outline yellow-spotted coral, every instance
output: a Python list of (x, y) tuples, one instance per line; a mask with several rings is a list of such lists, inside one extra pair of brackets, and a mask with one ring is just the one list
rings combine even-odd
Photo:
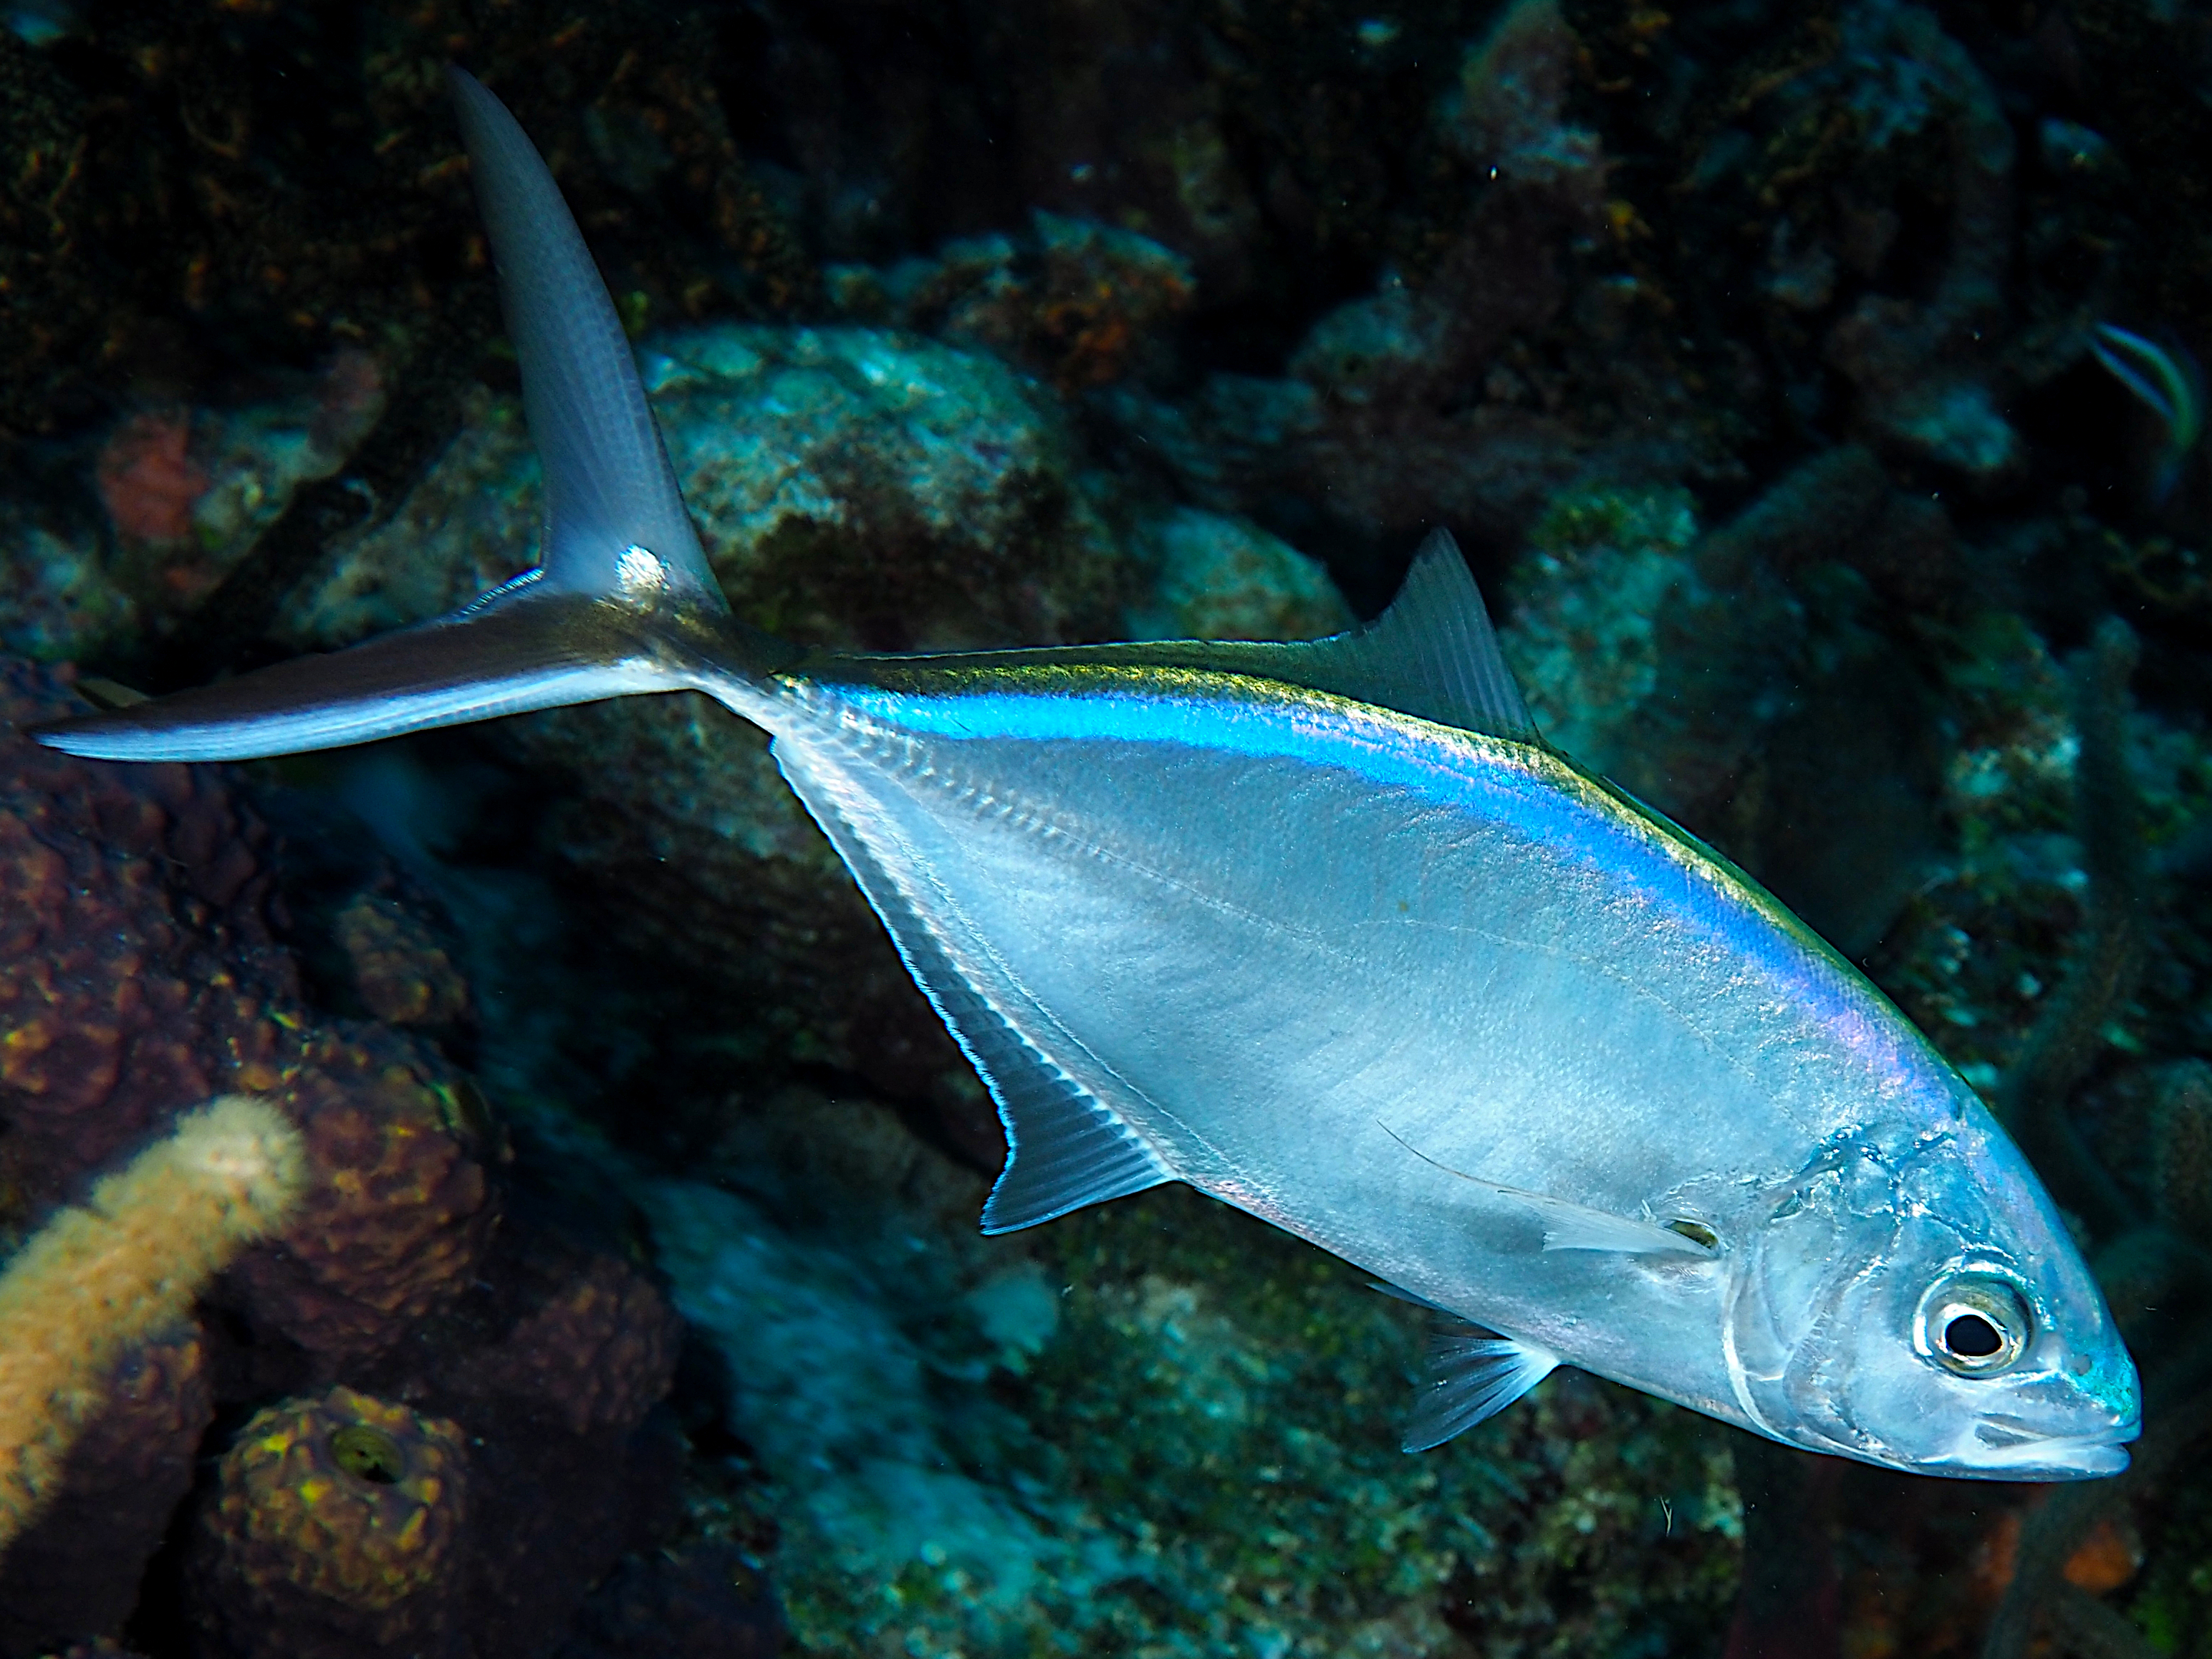
[(238, 1659), (307, 1659), (374, 1651), (438, 1659), (462, 1650), (456, 1617), (467, 1576), (455, 1571), (466, 1511), (467, 1456), (463, 1432), (454, 1423), (339, 1386), (321, 1395), (289, 1400), (257, 1413), (221, 1461), (216, 1501), (202, 1522), (189, 1570), (192, 1595)]

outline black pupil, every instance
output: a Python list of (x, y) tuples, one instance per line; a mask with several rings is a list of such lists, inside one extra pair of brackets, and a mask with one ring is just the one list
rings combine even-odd
[(1959, 1357), (1971, 1358), (1986, 1358), (1997, 1352), (2002, 1346), (2002, 1337), (1991, 1323), (1979, 1315), (1967, 1314), (1954, 1318), (1945, 1328), (1945, 1341), (1950, 1352)]

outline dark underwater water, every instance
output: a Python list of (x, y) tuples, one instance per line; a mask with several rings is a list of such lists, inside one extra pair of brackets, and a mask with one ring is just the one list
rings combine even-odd
[(157, 693), (442, 613), (533, 560), (539, 486), (441, 70), (459, 61), (505, 99), (549, 159), (616, 296), (716, 573), (742, 615), (803, 642), (891, 651), (1148, 637), (1320, 635), (1381, 609), (1430, 527), (1459, 536), (1547, 735), (1727, 852), (1866, 969), (2000, 1110), (2066, 1210), (2146, 1376), (2146, 1432), (2126, 1477), (2057, 1490), (1916, 1479), (1797, 1454), (1574, 1372), (1435, 1453), (1398, 1451), (1423, 1323), (1337, 1261), (1177, 1187), (990, 1240), (975, 1219), (1005, 1148), (989, 1103), (752, 732), (688, 696), (574, 708), (337, 756), (127, 782), (1, 734), (0, 1221), (11, 1245), (181, 1109), (233, 1087), (271, 1093), (307, 1127), (320, 1197), (105, 1377), (58, 1489), (0, 1559), (0, 1651), (234, 1655), (1123, 1655), (1844, 1656), (2212, 1655), (2212, 489), (2197, 356), (2212, 346), (2212, 14), (2185, 3), (1351, 4), (1334, 0), (757, 0), (750, 4), (21, 0), (0, 34), (0, 644), (9, 722), (65, 711), (87, 677)]

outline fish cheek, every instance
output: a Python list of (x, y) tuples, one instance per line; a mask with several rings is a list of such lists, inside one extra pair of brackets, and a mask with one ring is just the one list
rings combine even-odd
[(1853, 1402), (1865, 1382), (1861, 1327), (1874, 1319), (1888, 1288), (1897, 1231), (1850, 1200), (1845, 1183), (1829, 1173), (1781, 1196), (1748, 1239), (1752, 1260), (1731, 1308), (1730, 1339), (1739, 1401), (1770, 1433), (1799, 1445), (1890, 1462), (1886, 1437), (1872, 1430)]
[(1779, 1384), (1789, 1370), (1791, 1358), (1812, 1328), (1823, 1304), (1838, 1231), (1835, 1218), (1824, 1206), (1806, 1201), (1804, 1194), (1791, 1194), (1747, 1242), (1747, 1264), (1731, 1307), (1732, 1342), (1742, 1372), (1755, 1383)]
[(1998, 1405), (1992, 1386), (2001, 1379), (1963, 1377), (1944, 1369), (1918, 1344), (1921, 1306), (1931, 1289), (1972, 1254), (1958, 1226), (1924, 1214), (1902, 1219), (1895, 1227), (1884, 1255), (1848, 1299), (1849, 1357), (1839, 1375), (1840, 1409), (1857, 1434), (1884, 1450), (1884, 1461), (1908, 1468), (1954, 1458), (1981, 1413)]

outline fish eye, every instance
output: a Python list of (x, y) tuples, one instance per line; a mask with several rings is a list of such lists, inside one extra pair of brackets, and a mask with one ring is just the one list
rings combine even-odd
[(1958, 1274), (1939, 1280), (1923, 1299), (1917, 1322), (1917, 1346), (1936, 1363), (1957, 1375), (1972, 1377), (1990, 1376), (2009, 1369), (2025, 1352), (2033, 1332), (2033, 1317), (2020, 1291), (2006, 1279), (1985, 1274)]

